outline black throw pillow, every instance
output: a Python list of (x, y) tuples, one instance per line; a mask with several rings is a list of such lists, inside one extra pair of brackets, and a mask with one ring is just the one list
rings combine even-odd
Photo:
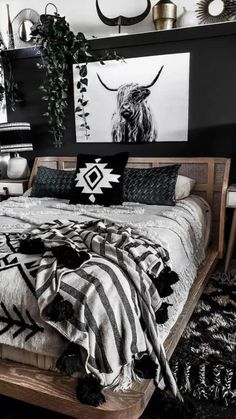
[(124, 172), (124, 188), (123, 193), (124, 201), (129, 202), (138, 202), (146, 204), (159, 205), (175, 205), (175, 187), (177, 179), (178, 171), (181, 165), (177, 164), (176, 165), (172, 165), (153, 168), (142, 169), (136, 168), (126, 168)]
[(125, 153), (120, 153), (110, 156), (104, 156), (81, 154), (77, 155), (77, 166), (74, 181), (74, 186), (71, 199), (69, 204), (89, 204), (109, 206), (112, 205), (120, 205), (123, 201), (123, 177), (124, 171), (128, 158), (128, 153), (124, 152)]
[(73, 183), (74, 179), (75, 171), (70, 171), (60, 170), (49, 168), (42, 166), (41, 165), (38, 169), (35, 181), (34, 182), (30, 196), (35, 197), (51, 197), (65, 199), (70, 199), (73, 187)]

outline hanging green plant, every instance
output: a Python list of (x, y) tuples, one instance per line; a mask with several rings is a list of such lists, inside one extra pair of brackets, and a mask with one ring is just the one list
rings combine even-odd
[(43, 93), (42, 99), (47, 101), (47, 111), (45, 114), (48, 118), (51, 128), (50, 132), (54, 135), (54, 145), (59, 148), (62, 144), (62, 141), (66, 127), (65, 124), (66, 113), (68, 108), (68, 94), (71, 75), (72, 64), (83, 61), (85, 64), (79, 65), (80, 80), (77, 87), (79, 88), (81, 94), (80, 105), (76, 108), (79, 115), (83, 120), (82, 124), (88, 132), (89, 128), (87, 121), (88, 112), (84, 109), (87, 103), (84, 96), (88, 82), (87, 77), (87, 63), (90, 56), (88, 43), (82, 32), (74, 35), (64, 17), (60, 16), (57, 11), (52, 15), (47, 15), (45, 9), (45, 14), (41, 16), (41, 23), (36, 26), (32, 32), (41, 51), (42, 61), (38, 66), (46, 71), (46, 75), (40, 88)]
[[(35, 38), (36, 44), (41, 50), (42, 63), (37, 66), (45, 70), (46, 74), (43, 83), (40, 87), (43, 94), (42, 99), (47, 101), (47, 111), (45, 114), (48, 118), (51, 128), (50, 132), (54, 135), (54, 146), (61, 147), (64, 134), (66, 129), (65, 122), (68, 106), (68, 97), (72, 68), (72, 64), (76, 64), (79, 71), (79, 80), (77, 84), (80, 94), (75, 111), (77, 115), (81, 120), (80, 126), (85, 130), (85, 135), (88, 140), (90, 133), (90, 128), (87, 121), (89, 114), (86, 108), (88, 102), (86, 95), (88, 83), (87, 70), (87, 63), (92, 60), (100, 60), (101, 64), (104, 64), (104, 60), (113, 58), (118, 60), (121, 58), (116, 53), (106, 52), (105, 56), (101, 58), (96, 57), (91, 53), (88, 41), (81, 31), (76, 35), (71, 31), (68, 23), (65, 18), (60, 16), (55, 5), (49, 2), (45, 9), (45, 14), (40, 17), (41, 22), (33, 28), (32, 34)], [(56, 11), (53, 15), (47, 14), (47, 8), (49, 4), (55, 7)]]

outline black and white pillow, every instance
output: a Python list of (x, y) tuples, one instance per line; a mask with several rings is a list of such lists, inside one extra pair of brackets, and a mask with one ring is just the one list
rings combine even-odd
[(91, 204), (108, 206), (113, 205), (120, 205), (123, 201), (123, 177), (124, 171), (128, 158), (128, 153), (124, 152), (125, 153), (120, 153), (110, 156), (101, 156), (95, 155), (79, 154), (77, 158), (77, 165), (74, 183), (74, 187), (70, 204)]

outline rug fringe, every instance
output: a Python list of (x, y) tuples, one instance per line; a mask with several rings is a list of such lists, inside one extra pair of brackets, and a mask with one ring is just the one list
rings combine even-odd
[(225, 406), (236, 405), (236, 388), (234, 388), (236, 381), (236, 369), (228, 368), (221, 364), (212, 364), (205, 362), (197, 363), (191, 363), (183, 359), (176, 360), (170, 362), (173, 374), (180, 389), (183, 394), (190, 394), (196, 399), (217, 401), (224, 403)]

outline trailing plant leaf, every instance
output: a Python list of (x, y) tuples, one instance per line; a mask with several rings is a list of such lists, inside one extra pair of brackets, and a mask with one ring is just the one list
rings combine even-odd
[[(68, 105), (68, 95), (72, 64), (83, 59), (86, 63), (89, 48), (88, 43), (85, 37), (81, 32), (76, 35), (71, 31), (69, 25), (63, 17), (56, 13), (53, 15), (41, 15), (41, 24), (37, 24), (32, 33), (36, 40), (36, 44), (40, 47), (42, 60), (42, 64), (37, 67), (45, 70), (46, 74), (43, 83), (40, 87), (43, 93), (42, 99), (48, 102), (48, 109), (45, 115), (48, 117), (48, 121), (51, 127), (50, 131), (54, 137), (54, 143), (56, 147), (62, 146), (62, 141), (66, 127), (65, 122)], [(80, 66), (80, 74), (81, 80), (77, 86), (79, 90), (82, 85), (87, 87), (88, 81), (86, 78), (87, 72), (86, 64)], [(81, 92), (85, 93), (86, 89)]]
[(48, 102), (48, 107), (47, 112), (43, 114), (48, 117), (48, 121), (51, 127), (50, 131), (54, 137), (54, 146), (61, 147), (64, 134), (66, 129), (65, 122), (68, 106), (68, 94), (72, 68), (72, 64), (78, 63), (79, 75), (80, 79), (77, 83), (77, 88), (80, 93), (79, 106), (76, 107), (75, 111), (82, 120), (80, 127), (84, 128), (85, 132), (85, 136), (88, 140), (90, 128), (87, 121), (89, 113), (84, 110), (88, 103), (85, 96), (88, 84), (87, 71), (87, 63), (92, 60), (100, 60), (103, 65), (103, 60), (112, 58), (121, 59), (117, 54), (107, 51), (105, 57), (101, 58), (97, 57), (91, 53), (88, 41), (82, 32), (75, 34), (71, 31), (67, 21), (57, 13), (53, 15), (41, 15), (41, 22), (34, 27), (30, 34), (35, 37), (36, 43), (39, 47), (41, 52), (42, 64), (38, 64), (38, 69), (44, 69), (46, 73), (42, 86), (39, 86), (43, 93), (42, 99)]

